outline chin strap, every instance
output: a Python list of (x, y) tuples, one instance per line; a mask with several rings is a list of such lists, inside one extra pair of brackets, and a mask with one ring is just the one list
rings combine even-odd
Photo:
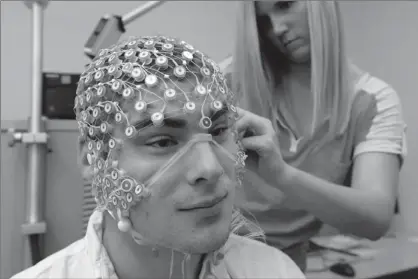
[(152, 186), (166, 171), (168, 169), (182, 157), (194, 144), (201, 142), (207, 142), (216, 143), (210, 134), (196, 134), (193, 138), (174, 155), (144, 184), (148, 188)]

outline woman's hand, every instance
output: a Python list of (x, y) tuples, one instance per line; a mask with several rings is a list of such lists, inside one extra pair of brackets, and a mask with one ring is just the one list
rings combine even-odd
[(276, 185), (278, 180), (287, 176), (290, 168), (285, 162), (282, 157), (276, 133), (270, 120), (252, 113), (243, 109), (237, 108), (239, 117), (236, 123), (236, 126), (241, 139), (241, 142), (245, 150), (255, 151), (258, 155), (258, 160), (257, 169), (258, 175), (264, 179), (268, 183), (272, 185)]

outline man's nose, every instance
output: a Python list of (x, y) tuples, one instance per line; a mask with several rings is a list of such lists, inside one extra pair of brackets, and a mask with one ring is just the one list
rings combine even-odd
[(209, 184), (214, 184), (217, 182), (224, 172), (223, 168), (220, 163), (213, 149), (212, 143), (208, 142), (197, 142), (191, 149), (188, 165), (189, 165), (186, 176), (188, 181), (190, 185)]

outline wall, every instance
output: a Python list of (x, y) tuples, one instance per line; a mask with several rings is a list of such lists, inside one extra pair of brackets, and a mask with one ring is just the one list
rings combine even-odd
[[(126, 36), (133, 35), (143, 35), (166, 34), (172, 36), (177, 36), (191, 43), (197, 48), (211, 54), (213, 59), (220, 60), (224, 58), (231, 48), (232, 44), (231, 38), (232, 34), (231, 20), (234, 16), (234, 2), (186, 1), (172, 1), (166, 3), (132, 23), (128, 26)], [(55, 71), (80, 72), (88, 61), (83, 54), (84, 44), (98, 21), (105, 14), (110, 13), (121, 15), (141, 5), (141, 1), (112, 1), (52, 1), (45, 11), (44, 32), (44, 71)], [(1, 77), (1, 119), (8, 120), (24, 119), (29, 116), (30, 98), (31, 28), (31, 15), (29, 9), (20, 1), (6, 1), (2, 3), (1, 16), (1, 66), (3, 70)]]
[[(45, 184), (42, 185), (44, 189), (45, 197), (42, 204), (45, 211), (44, 220), (47, 225), (47, 230), (42, 240), (42, 256), (47, 256), (77, 240), (83, 236), (82, 230), (83, 226), (83, 185), (80, 175), (80, 170), (77, 165), (77, 156), (76, 147), (78, 132), (75, 121), (47, 121), (47, 130), (50, 137), (47, 147), (51, 150), (46, 157)], [(11, 135), (1, 134), (1, 164), (0, 229), (0, 278), (8, 278), (15, 273), (30, 265), (30, 261), (27, 237), (21, 233), (21, 226), (25, 221), (25, 205), (27, 174), (27, 148), (22, 144), (16, 144), (12, 149), (8, 145)], [(22, 130), (26, 128), (26, 121), (16, 121), (10, 122), (2, 121), (2, 128), (8, 128), (13, 127)]]
[[(409, 155), (403, 169), (401, 177), (401, 222), (398, 229), (405, 233), (418, 235), (418, 225), (415, 214), (418, 210), (415, 200), (418, 195), (418, 189), (414, 172), (418, 163), (418, 145), (414, 144), (418, 136), (418, 126), (415, 121), (418, 113), (414, 105), (418, 103), (418, 94), (415, 93), (418, 74), (418, 33), (415, 29), (418, 25), (418, 2), (384, 1), (344, 1), (342, 7), (348, 40), (348, 47), (353, 59), (363, 68), (393, 85), (399, 93), (404, 109), (405, 118), (408, 124)], [(216, 60), (220, 60), (230, 53), (232, 47), (234, 7), (234, 2), (175, 1), (167, 3), (130, 25), (126, 35), (161, 33), (180, 37), (208, 53)], [(123, 14), (138, 6), (140, 1), (99, 1), (80, 1), (62, 2), (54, 1), (48, 5), (45, 16), (45, 45), (44, 70), (49, 71), (80, 72), (87, 61), (83, 53), (83, 46), (92, 29), (102, 15), (111, 11), (116, 14)], [(30, 99), (30, 60), (31, 50), (30, 27), (30, 12), (21, 1), (2, 2), (1, 17), (1, 120), (22, 120), (28, 118)], [(3, 162), (10, 164), (20, 164), (14, 156), (24, 157), (20, 150), (15, 152), (5, 152), (1, 154), (11, 158), (2, 158), (2, 193), (14, 191), (12, 187), (17, 186), (5, 179)], [(12, 211), (13, 215), (1, 214), (11, 219), (23, 215), (16, 204)], [(69, 200), (68, 192), (64, 189), (55, 195), (64, 196)], [(7, 222), (2, 219), (2, 236), (4, 226)], [(65, 160), (62, 154), (57, 160)], [(20, 178), (18, 185), (25, 183)], [(23, 190), (18, 188), (19, 196)], [(59, 208), (57, 204), (49, 206)], [(8, 229), (7, 233), (16, 233)], [(1, 273), (7, 277), (11, 274)]]

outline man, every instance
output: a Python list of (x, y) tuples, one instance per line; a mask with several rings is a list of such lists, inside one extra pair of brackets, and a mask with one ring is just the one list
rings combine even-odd
[[(35, 266), (18, 274), (13, 278), (244, 278), (304, 278), (303, 274), (290, 259), (281, 252), (251, 238), (263, 235), (255, 225), (251, 225), (234, 207), (234, 198), (244, 164), (245, 154), (240, 148), (234, 127), (236, 112), (234, 97), (218, 67), (212, 60), (183, 41), (160, 36), (133, 38), (100, 52), (82, 75), (79, 84), (75, 107), (81, 134), (81, 156), (86, 158), (83, 173), (93, 172), (93, 193), (98, 205), (90, 220), (85, 238), (52, 255)], [(247, 238), (234, 233), (244, 227), (250, 234)]]

